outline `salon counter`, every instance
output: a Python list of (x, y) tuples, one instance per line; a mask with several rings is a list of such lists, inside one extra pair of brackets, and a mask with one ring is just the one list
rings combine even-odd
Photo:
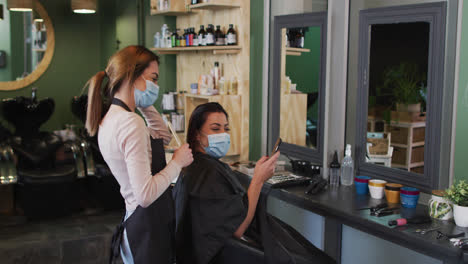
[[(306, 186), (297, 186), (280, 189), (272, 189), (264, 185), (263, 192), (271, 191), (269, 195), (282, 201), (318, 215), (324, 217), (323, 240), (323, 250), (336, 259), (341, 263), (342, 257), (342, 236), (343, 226), (347, 226), (393, 243), (402, 247), (410, 249), (440, 261), (439, 263), (468, 263), (468, 251), (464, 251), (454, 246), (446, 239), (437, 239), (437, 232), (431, 232), (424, 235), (413, 232), (417, 229), (424, 229), (435, 226), (440, 226), (440, 231), (449, 234), (464, 232), (468, 238), (468, 228), (457, 227), (452, 221), (443, 221), (435, 220), (431, 223), (426, 224), (391, 227), (387, 225), (388, 221), (402, 217), (398, 214), (382, 217), (370, 216), (369, 210), (358, 210), (356, 209), (374, 206), (385, 201), (372, 199), (367, 195), (357, 195), (354, 186), (340, 186), (336, 188), (331, 188), (314, 195), (305, 194)], [(427, 212), (427, 207), (419, 204), (416, 209), (402, 209), (400, 213), (404, 216), (415, 214), (421, 214)], [(251, 177), (242, 173), (236, 172), (241, 182), (247, 186)], [(409, 259), (407, 263), (416, 263)]]

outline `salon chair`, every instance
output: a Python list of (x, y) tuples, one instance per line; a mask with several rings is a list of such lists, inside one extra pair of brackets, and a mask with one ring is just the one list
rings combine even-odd
[(37, 100), (35, 87), (33, 89), (31, 98), (21, 96), (3, 100), (2, 105), (3, 115), (5, 119), (14, 126), (14, 134), (7, 140), (17, 157), (17, 167), (18, 183), (16, 187), (16, 197), (27, 218), (34, 219), (51, 218), (66, 215), (72, 212), (76, 205), (72, 187), (76, 177), (76, 169), (73, 162), (56, 159), (66, 152), (63, 143), (59, 137), (49, 132), (40, 131), (40, 126), (49, 119), (53, 112), (55, 104), (52, 98)]
[[(78, 138), (83, 154), (83, 160), (86, 170), (86, 175), (83, 192), (85, 192), (96, 206), (105, 210), (123, 209), (125, 205), (124, 201), (120, 193), (120, 187), (118, 183), (105, 162), (100, 152), (97, 139), (97, 136), (90, 137), (84, 128), (79, 133)], [(84, 125), (86, 121), (87, 102), (88, 96), (86, 95), (72, 97), (71, 108), (72, 112)], [(107, 107), (104, 103), (103, 108), (103, 116), (107, 111)]]

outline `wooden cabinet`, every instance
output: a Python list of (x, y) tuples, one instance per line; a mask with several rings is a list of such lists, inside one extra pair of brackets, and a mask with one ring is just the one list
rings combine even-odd
[(426, 122), (412, 122), (408, 123), (396, 122), (393, 122), (388, 126), (388, 130), (391, 134), (391, 144), (394, 148), (392, 160), (392, 167), (400, 168), (419, 173), (423, 173), (424, 169), (424, 156), (425, 134), (425, 130)]
[[(198, 32), (201, 24), (205, 26), (209, 24), (220, 25), (224, 32), (228, 30), (229, 24), (233, 24), (237, 34), (237, 45), (231, 46), (210, 46), (163, 48), (152, 48), (157, 54), (168, 54), (168, 56), (177, 55), (177, 91), (186, 91), (185, 106), (185, 121), (187, 129), (189, 119), (193, 110), (197, 105), (208, 102), (218, 102), (224, 107), (230, 116), (231, 138), (231, 148), (227, 155), (239, 155), (240, 160), (248, 160), (249, 146), (249, 109), (250, 45), (250, 0), (211, 0), (206, 3), (191, 5), (189, 0), (171, 0), (171, 9), (176, 8), (174, 13), (167, 13), (152, 11), (153, 15), (177, 15), (176, 28), (181, 29), (192, 27)], [(198, 82), (200, 75), (209, 73), (215, 62), (219, 62), (221, 70), (221, 75), (228, 79), (236, 76), (238, 84), (238, 95), (225, 95), (207, 96), (190, 94), (190, 84)], [(157, 0), (151, 0), (152, 7), (156, 6)], [(184, 11), (180, 13), (175, 12), (180, 10)]]
[(280, 136), (284, 142), (301, 146), (306, 146), (307, 103), (307, 94), (281, 94), (280, 129)]

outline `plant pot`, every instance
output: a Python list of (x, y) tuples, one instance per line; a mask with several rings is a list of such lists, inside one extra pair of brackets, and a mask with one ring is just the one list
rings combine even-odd
[(400, 112), (420, 112), (421, 110), (421, 103), (413, 104), (408, 104), (398, 103), (396, 106), (396, 110)]
[(457, 226), (464, 227), (468, 227), (468, 207), (461, 206), (453, 204), (454, 214), (454, 219)]
[(453, 211), (452, 204), (443, 197), (445, 192), (437, 190), (433, 190), (435, 191), (432, 191), (432, 196), (429, 202), (429, 215), (433, 218), (441, 220), (448, 220), (452, 218), (453, 218)]

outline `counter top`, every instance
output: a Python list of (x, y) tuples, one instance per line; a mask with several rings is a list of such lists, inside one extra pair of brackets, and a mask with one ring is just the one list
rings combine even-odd
[[(270, 195), (298, 207), (323, 216), (327, 219), (333, 219), (343, 224), (359, 230), (384, 239), (427, 255), (444, 261), (444, 263), (459, 263), (465, 260), (468, 264), (468, 252), (454, 246), (446, 239), (436, 239), (437, 232), (430, 232), (424, 235), (413, 232), (417, 229), (425, 229), (431, 227), (440, 226), (440, 231), (447, 234), (453, 234), (465, 232), (465, 237), (468, 237), (468, 228), (462, 228), (455, 225), (453, 221), (449, 221), (433, 220), (432, 223), (415, 225), (409, 225), (397, 227), (388, 227), (387, 221), (403, 217), (397, 214), (383, 217), (370, 216), (369, 210), (357, 210), (361, 208), (371, 207), (386, 201), (384, 200), (371, 199), (369, 195), (357, 195), (354, 186), (341, 186), (334, 188), (328, 187), (328, 189), (314, 195), (305, 194), (306, 186), (296, 186), (281, 189), (271, 189)], [(410, 209), (402, 208), (400, 213), (404, 215), (413, 214), (427, 214), (428, 207), (423, 205), (418, 205), (417, 209)], [(248, 184), (250, 180), (250, 176), (236, 172), (243, 184)], [(267, 191), (271, 188), (265, 185), (263, 191)]]

